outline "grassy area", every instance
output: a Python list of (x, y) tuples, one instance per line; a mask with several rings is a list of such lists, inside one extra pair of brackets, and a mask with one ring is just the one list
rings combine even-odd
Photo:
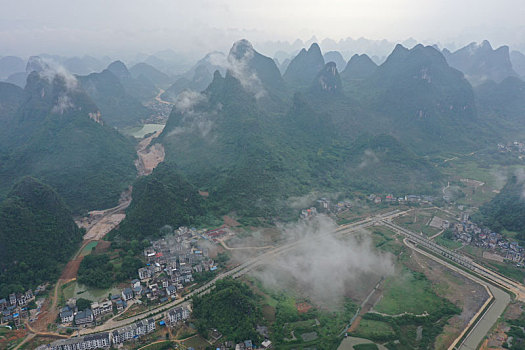
[(439, 309), (442, 305), (443, 301), (433, 292), (431, 283), (422, 274), (411, 271), (405, 268), (401, 274), (387, 279), (384, 285), (384, 295), (380, 302), (376, 305), (375, 310), (379, 312), (391, 315), (401, 314), (405, 312), (416, 314), (422, 314), (425, 312), (431, 313)]
[(397, 256), (402, 252), (406, 250), (405, 246), (395, 237), (396, 235), (393, 231), (383, 226), (375, 226), (369, 230), (372, 235), (372, 239), (374, 244), (376, 248), (389, 252), (396, 256)]
[(197, 335), (193, 337), (184, 341), (182, 344), (187, 347), (192, 347), (196, 349), (205, 349), (209, 347), (210, 347), (210, 343), (207, 342), (201, 335)]
[(448, 239), (440, 235), (434, 239), (435, 242), (440, 245), (450, 249), (457, 249), (461, 247), (462, 245), (462, 243), (457, 241)]
[(486, 264), (488, 265), (503, 275), (515, 280), (521, 283), (523, 283), (525, 276), (525, 269), (521, 268), (515, 267), (515, 265), (509, 263), (487, 262)]
[(63, 286), (62, 293), (64, 300), (66, 301), (71, 298), (82, 298), (87, 299), (93, 301), (98, 301), (108, 297), (109, 294), (118, 294), (122, 291), (116, 287), (106, 289), (102, 289), (90, 288), (86, 286), (80, 284), (75, 281), (73, 281)]
[(174, 344), (172, 341), (167, 340), (165, 341), (160, 341), (156, 343), (147, 345), (143, 347), (139, 348), (139, 350), (163, 350), (172, 349)]
[(146, 135), (163, 129), (164, 125), (158, 124), (145, 124), (141, 126), (140, 126), (125, 128), (121, 130), (124, 134), (133, 136), (134, 137), (138, 138), (142, 138)]
[(409, 215), (399, 217), (394, 220), (397, 224), (406, 228), (414, 232), (418, 233), (422, 232), (425, 236), (431, 236), (436, 234), (442, 230), (432, 227), (430, 227), (429, 224), (433, 217), (434, 216), (432, 211), (422, 210), (421, 211), (417, 210)]
[(80, 255), (83, 256), (89, 255), (92, 251), (98, 244), (98, 242), (94, 241), (95, 242), (91, 242), (86, 245), (81, 252)]
[(395, 332), (392, 327), (388, 323), (381, 321), (365, 319), (362, 319), (357, 330), (353, 335), (364, 338), (369, 339), (384, 339), (395, 336)]

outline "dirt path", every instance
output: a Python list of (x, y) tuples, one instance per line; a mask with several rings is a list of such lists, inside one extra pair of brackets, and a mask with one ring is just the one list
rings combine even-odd
[[(30, 340), (35, 335), (60, 336), (56, 333), (48, 333), (47, 328), (48, 324), (54, 323), (58, 315), (58, 301), (61, 288), (64, 284), (76, 279), (79, 267), (83, 258), (82, 251), (89, 243), (102, 240), (104, 236), (120, 224), (125, 217), (125, 211), (130, 204), (132, 199), (131, 195), (132, 191), (131, 185), (127, 190), (123, 192), (117, 206), (103, 210), (98, 210), (89, 212), (88, 216), (75, 220), (78, 226), (86, 229), (82, 244), (72, 259), (68, 262), (54, 288), (53, 296), (45, 301), (42, 307), (42, 311), (32, 326), (28, 325), (33, 335), (31, 338), (27, 337), (24, 341), (24, 343)], [(152, 140), (160, 134), (160, 131), (140, 142), (137, 148), (138, 159), (136, 163), (138, 176), (142, 176), (150, 174), (155, 167), (164, 159), (164, 150), (161, 145), (155, 145), (149, 147)]]
[(437, 237), (441, 235), (445, 230), (444, 229), (442, 230), (436, 234), (428, 238), (431, 240), (432, 240)]
[(173, 105), (173, 103), (166, 101), (165, 101), (161, 99), (161, 95), (166, 91), (162, 89), (159, 89), (159, 92), (155, 98), (156, 101), (160, 103), (169, 105)]

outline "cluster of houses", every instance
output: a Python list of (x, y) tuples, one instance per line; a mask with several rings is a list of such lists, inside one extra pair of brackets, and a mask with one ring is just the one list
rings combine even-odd
[(509, 142), (506, 144), (498, 143), (497, 147), (500, 152), (512, 152), (525, 153), (525, 143), (517, 141), (513, 141), (515, 142)]
[(9, 295), (8, 299), (0, 299), (0, 324), (13, 324), (17, 327), (22, 323), (22, 319), (29, 317), (29, 312), (27, 306), (31, 301), (35, 300), (35, 296), (30, 288), (24, 293), (14, 293)]
[(460, 222), (453, 224), (451, 228), (453, 231), (456, 239), (465, 243), (469, 244), (488, 250), (495, 252), (497, 254), (487, 255), (487, 257), (493, 260), (498, 260), (502, 261), (507, 260), (515, 263), (519, 266), (523, 265), (525, 250), (517, 242), (508, 240), (501, 234), (494, 232), (488, 228), (482, 228), (471, 221), (468, 213), (463, 213), (461, 216)]
[[(144, 254), (147, 263), (145, 267), (138, 269), (138, 276), (140, 280), (134, 286), (132, 291), (134, 294), (139, 293), (145, 293), (148, 299), (154, 300), (158, 298), (173, 298), (184, 289), (184, 286), (194, 281), (193, 274), (205, 271), (213, 271), (217, 269), (215, 262), (209, 257), (207, 248), (200, 247), (197, 243), (199, 236), (196, 236), (196, 232), (185, 227), (181, 227), (173, 233), (159, 240), (152, 242), (152, 246), (145, 249)], [(144, 283), (146, 287), (142, 287), (140, 283)]]
[(217, 229), (206, 231), (205, 232), (201, 234), (201, 237), (207, 240), (211, 241), (215, 243), (219, 243), (219, 240), (225, 237), (234, 235), (232, 234), (234, 233), (225, 226), (224, 226)]
[(251, 340), (246, 340), (242, 342), (238, 343), (235, 343), (231, 341), (227, 341), (216, 347), (217, 350), (251, 350), (264, 349), (268, 349), (272, 348), (272, 343), (270, 340), (266, 339), (266, 340), (262, 342), (260, 346), (256, 346)]
[(399, 197), (396, 197), (392, 194), (388, 194), (383, 197), (381, 195), (371, 194), (367, 199), (375, 204), (388, 203), (398, 203), (402, 204), (409, 203), (420, 203), (427, 204), (431, 203), (435, 201), (435, 197), (428, 195), (415, 195), (411, 194)]
[[(50, 344), (39, 346), (37, 350), (79, 350), (103, 348), (109, 348), (111, 345), (116, 347), (123, 343), (131, 340), (135, 340), (143, 336), (153, 332), (156, 328), (156, 321), (152, 318), (148, 318), (133, 323), (124, 327), (108, 332), (97, 333), (79, 337), (75, 337), (67, 339), (58, 340)], [(161, 325), (168, 324), (171, 326), (175, 326), (189, 319), (191, 314), (188, 308), (182, 306), (170, 310), (166, 315), (166, 320), (160, 322)], [(92, 303), (92, 311), (94, 309)]]
[(131, 293), (131, 297), (124, 292), (129, 288), (127, 288), (120, 294), (112, 295), (110, 298), (99, 302), (93, 302), (90, 307), (84, 310), (78, 310), (76, 303), (76, 299), (73, 298), (68, 300), (66, 304), (60, 311), (59, 316), (61, 324), (65, 326), (87, 327), (91, 326), (96, 322), (100, 322), (104, 319), (106, 315), (113, 315), (114, 310), (117, 313), (124, 311), (127, 306), (127, 302), (134, 297)]
[(349, 201), (340, 201), (336, 202), (326, 198), (321, 198), (316, 201), (315, 206), (305, 209), (303, 209), (300, 214), (300, 219), (307, 219), (313, 217), (319, 213), (339, 213), (347, 210), (352, 207), (352, 203)]
[(84, 336), (58, 340), (50, 344), (38, 346), (37, 350), (82, 350), (89, 349), (108, 348), (113, 345), (116, 346), (126, 341), (136, 339), (154, 331), (156, 327), (154, 318), (142, 320), (125, 327), (109, 332), (96, 333)]

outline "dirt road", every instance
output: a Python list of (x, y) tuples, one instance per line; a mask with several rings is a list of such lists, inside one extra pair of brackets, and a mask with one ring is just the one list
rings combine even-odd
[[(90, 242), (103, 240), (104, 236), (120, 224), (125, 217), (125, 212), (131, 201), (132, 188), (130, 187), (123, 192), (117, 206), (103, 210), (97, 210), (89, 212), (88, 216), (75, 220), (78, 226), (86, 229), (86, 233), (83, 238), (84, 240), (81, 246), (73, 258), (68, 262), (54, 288), (52, 297), (47, 299), (42, 306), (42, 310), (37, 319), (33, 324), (29, 326), (33, 334), (50, 335), (58, 336), (56, 333), (47, 333), (47, 328), (48, 324), (54, 323), (57, 317), (58, 313), (57, 305), (61, 288), (65, 283), (76, 279), (79, 267), (83, 258), (82, 251)], [(161, 145), (156, 145), (149, 147), (152, 140), (160, 134), (160, 131), (141, 141), (137, 148), (138, 159), (136, 163), (138, 176), (142, 176), (150, 174), (157, 165), (164, 160), (164, 150)], [(30, 340), (29, 335), (25, 342)]]

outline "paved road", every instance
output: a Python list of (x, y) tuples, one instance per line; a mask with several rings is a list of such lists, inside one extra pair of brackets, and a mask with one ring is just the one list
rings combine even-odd
[[(387, 221), (386, 226), (393, 229), (397, 232), (405, 235), (404, 243), (412, 249), (425, 256), (436, 261), (450, 269), (464, 276), (485, 287), (490, 296), (487, 301), (473, 317), (469, 322), (462, 333), (458, 337), (449, 348), (449, 350), (455, 349), (464, 350), (476, 349), (491, 328), (503, 312), (510, 301), (510, 297), (508, 293), (497, 287), (446, 261), (417, 247), (411, 240), (413, 236), (407, 234), (407, 230), (396, 225), (391, 225)], [(467, 329), (470, 328), (479, 315), (483, 315), (467, 335), (463, 342), (457, 345), (459, 341), (463, 336)], [(493, 298), (494, 302), (486, 309), (487, 305)], [(500, 280), (498, 275), (498, 281)]]
[(419, 245), (431, 250), (437, 254), (445, 256), (456, 263), (482, 277), (489, 280), (494, 285), (513, 293), (516, 297), (517, 300), (525, 302), (525, 285), (516, 281), (510, 279), (497, 272), (491, 270), (477, 263), (470, 258), (460, 253), (441, 246), (425, 237), (395, 224), (389, 220), (383, 220), (382, 223), (395, 231), (402, 234)]
[[(238, 278), (257, 267), (272, 261), (277, 256), (297, 247), (301, 243), (310, 238), (304, 238), (283, 245), (268, 251), (257, 256), (232, 269), (221, 274), (201, 287), (184, 296), (187, 298), (206, 292), (212, 288), (218, 280), (228, 277)], [(114, 320), (110, 320), (102, 325), (89, 329), (84, 329), (80, 330), (80, 335), (107, 331), (113, 329), (122, 327), (145, 318), (150, 317), (154, 314), (156, 318), (162, 313), (170, 309), (185, 303), (184, 299), (179, 299), (159, 307), (120, 321)], [(373, 225), (373, 224), (382, 220), (389, 219), (405, 214), (406, 211), (395, 210), (390, 212), (371, 217), (346, 225), (342, 225), (336, 230), (335, 234), (347, 234)], [(317, 239), (318, 240), (323, 239), (321, 234)], [(328, 232), (324, 235), (329, 235), (334, 233)]]
[(471, 331), (458, 349), (461, 350), (474, 350), (478, 348), (478, 346), (483, 340), (492, 327), (503, 313), (510, 301), (510, 297), (509, 294), (494, 286), (489, 284), (488, 286), (495, 299), (494, 302), (485, 313), (482, 318)]

